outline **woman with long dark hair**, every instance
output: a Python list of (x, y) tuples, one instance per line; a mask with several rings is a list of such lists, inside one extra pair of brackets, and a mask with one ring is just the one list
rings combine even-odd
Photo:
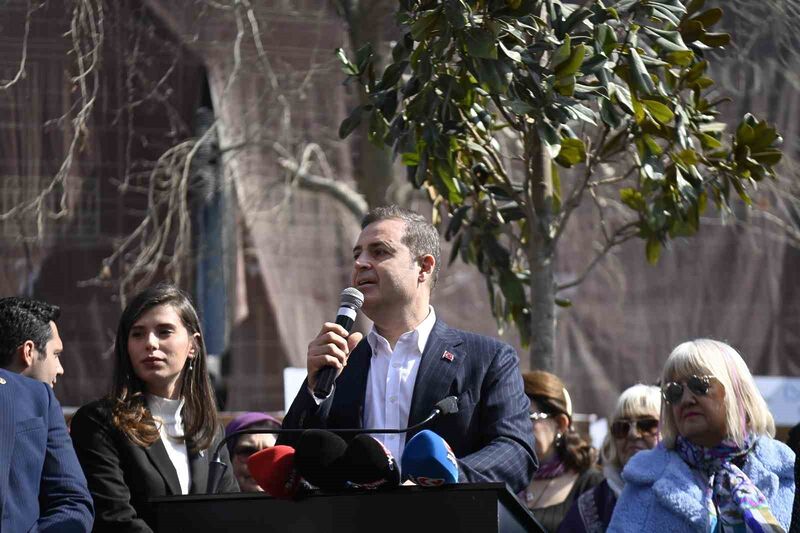
[(536, 444), (536, 452), (540, 465), (524, 495), (525, 503), (546, 531), (556, 531), (576, 498), (581, 494), (599, 484), (603, 479), (602, 473), (596, 468), (596, 452), (572, 427), (573, 408), (570, 396), (561, 379), (553, 374), (542, 371), (523, 373), (524, 386), (531, 403), (531, 416)]
[[(72, 419), (71, 434), (77, 454), (89, 484), (96, 510), (95, 531), (152, 531), (153, 519), (147, 500), (153, 496), (205, 493), (210, 456), (223, 435), (207, 370), (207, 357), (197, 313), (186, 294), (170, 284), (160, 284), (140, 292), (127, 306), (120, 319), (115, 346), (115, 366), (112, 392), (107, 397), (83, 406)], [(239, 491), (229, 467), (221, 484), (222, 492)], [(223, 460), (230, 463), (226, 450), (223, 446)]]

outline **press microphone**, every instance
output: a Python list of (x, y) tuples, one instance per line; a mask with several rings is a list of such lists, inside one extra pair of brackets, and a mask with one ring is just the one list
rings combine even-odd
[(251, 455), (247, 461), (248, 470), (255, 481), (267, 494), (279, 499), (291, 499), (295, 496), (302, 485), (302, 478), (297, 471), (294, 462), (295, 450), (289, 446), (277, 445), (259, 451)]
[[(364, 295), (356, 288), (351, 287), (343, 290), (340, 297), (340, 304), (335, 323), (341, 326), (349, 333), (354, 323), (358, 311), (364, 303)], [(327, 366), (318, 371), (315, 386), (313, 390), (314, 396), (320, 399), (325, 399), (330, 395), (336, 375), (337, 367)]]
[(401, 478), (399, 465), (389, 450), (378, 440), (368, 434), (360, 434), (353, 439), (348, 446), (341, 460), (341, 470), (344, 475), (345, 484), (349, 487), (363, 489), (391, 488), (399, 485)]
[[(220, 458), (222, 449), (229, 440), (248, 434), (304, 434), (308, 432), (323, 431), (316, 429), (290, 428), (282, 429), (250, 428), (234, 432), (224, 437), (218, 444), (209, 463), (209, 467), (206, 493), (215, 495), (227, 466)], [(424, 426), (439, 416), (458, 413), (458, 398), (454, 396), (449, 396), (436, 403), (428, 417), (418, 423), (408, 427), (395, 429), (379, 428), (354, 428), (334, 429), (336, 434), (360, 434), (364, 433), (381, 434), (395, 434), (412, 432)], [(309, 482), (313, 483), (313, 481), (300, 472)], [(312, 465), (312, 478), (316, 472)], [(309, 439), (309, 450), (311, 448)]]
[(459, 473), (456, 457), (451, 448), (443, 438), (431, 430), (422, 430), (409, 440), (403, 452), (401, 462), (404, 476), (418, 485), (425, 486), (436, 486), (447, 484), (458, 483)]
[(344, 439), (330, 431), (318, 429), (309, 429), (304, 432), (298, 440), (295, 450), (294, 463), (298, 473), (307, 481), (318, 488), (325, 490), (335, 490), (345, 486), (342, 467), (342, 459), (348, 446)]

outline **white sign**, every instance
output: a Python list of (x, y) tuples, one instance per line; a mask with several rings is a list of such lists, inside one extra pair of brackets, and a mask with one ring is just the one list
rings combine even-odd
[(306, 377), (307, 373), (307, 369), (298, 367), (285, 367), (283, 373), (284, 403), (284, 414), (288, 411), (291, 404), (296, 396)]
[(757, 387), (766, 401), (777, 425), (790, 427), (800, 423), (800, 378), (768, 376), (754, 376)]

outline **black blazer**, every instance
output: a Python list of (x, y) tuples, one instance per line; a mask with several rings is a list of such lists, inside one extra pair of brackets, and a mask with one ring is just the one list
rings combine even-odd
[[(112, 424), (111, 403), (106, 400), (98, 400), (80, 408), (71, 421), (71, 437), (79, 460), (84, 471), (95, 506), (96, 516), (93, 532), (151, 532), (154, 526), (154, 517), (148, 500), (152, 497), (181, 494), (179, 480), (163, 443), (160, 439), (147, 448), (136, 445)], [(210, 456), (223, 435), (221, 427), (211, 449), (189, 454), (190, 476), (190, 494), (205, 494)], [(238, 492), (239, 488), (233, 475), (226, 447), (222, 447), (222, 460), (229, 465), (220, 484), (220, 492)]]
[[(428, 427), (449, 442), (458, 460), (460, 482), (506, 482), (516, 493), (526, 487), (538, 465), (534, 450), (534, 441), (529, 413), (529, 399), (525, 394), (517, 354), (511, 346), (491, 338), (451, 328), (437, 319), (424, 350), (413, 391), (408, 424), (413, 425), (427, 417), (436, 402), (451, 394), (459, 398), (459, 413), (441, 417)], [(372, 353), (366, 338), (353, 351), (329, 398), (317, 406), (304, 381), (283, 422), (284, 428), (362, 428), (366, 388)], [(293, 444), (295, 435), (280, 435), (279, 442)]]

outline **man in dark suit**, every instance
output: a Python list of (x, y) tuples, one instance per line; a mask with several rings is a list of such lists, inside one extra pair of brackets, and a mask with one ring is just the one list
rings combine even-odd
[(63, 345), (55, 322), (61, 313), (59, 307), (37, 300), (21, 297), (0, 298), (0, 330), (4, 334), (0, 338), (0, 367), (46, 383), (53, 388), (58, 377), (64, 373), (60, 360), (63, 349)]
[[(309, 428), (404, 427), (421, 421), (430, 413), (435, 403), (450, 394), (459, 397), (459, 413), (438, 418), (430, 428), (448, 441), (458, 459), (460, 482), (504, 481), (516, 492), (526, 487), (537, 466), (527, 398), (519, 370), (519, 360), (513, 348), (494, 339), (454, 329), (437, 318), (429, 300), (438, 273), (440, 249), (438, 232), (422, 216), (395, 206), (373, 209), (362, 221), (362, 231), (354, 248), (353, 285), (364, 294), (363, 311), (375, 324), (367, 337), (346, 331), (334, 323), (325, 323), (319, 335), (309, 344), (307, 355), (308, 377), (284, 419), (284, 426)], [(331, 395), (322, 401), (312, 395), (320, 368), (335, 366), (338, 377)], [(399, 459), (406, 441), (406, 435), (374, 435)], [(285, 436), (280, 441), (290, 442), (294, 439)]]
[(93, 507), (86, 481), (70, 441), (61, 408), (50, 387), (26, 377), (0, 369), (0, 531), (14, 532), (21, 531), (86, 532), (91, 530), (93, 521)]

